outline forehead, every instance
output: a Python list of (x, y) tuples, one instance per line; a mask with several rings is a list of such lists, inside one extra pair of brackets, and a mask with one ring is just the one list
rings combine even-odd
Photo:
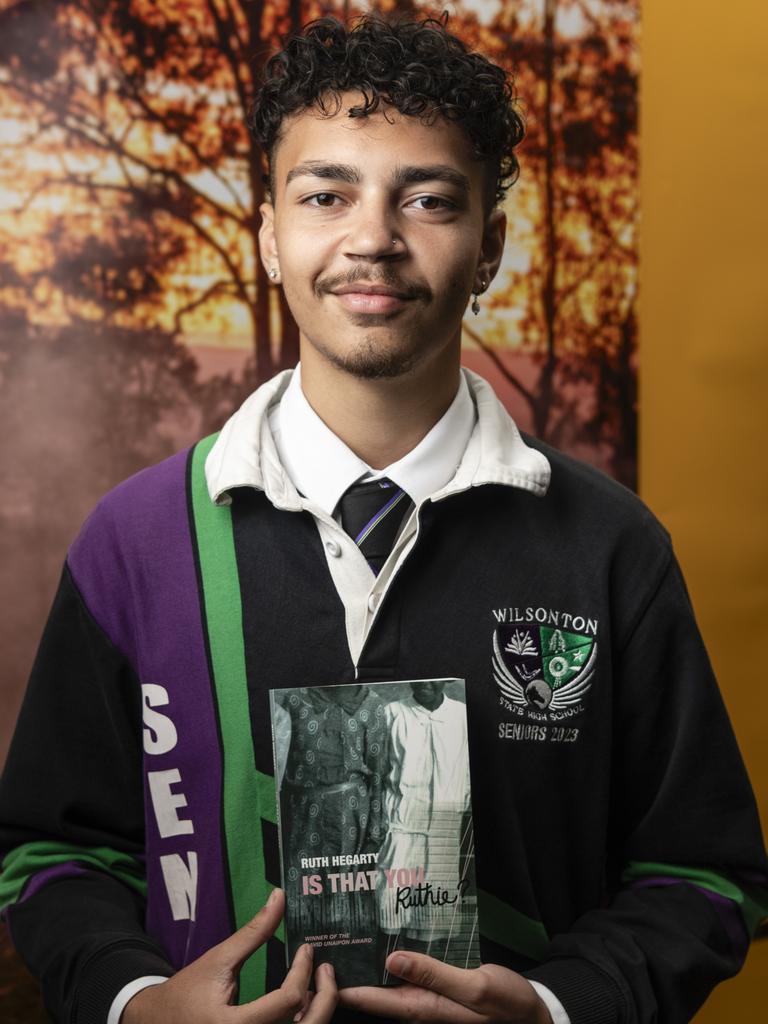
[[(278, 188), (284, 185), (289, 172), (299, 164), (315, 161), (360, 166), (364, 178), (386, 175), (401, 165), (450, 165), (470, 179), (473, 189), (482, 190), (484, 165), (474, 157), (470, 143), (462, 128), (439, 115), (426, 125), (419, 118), (402, 114), (394, 107), (382, 104), (377, 111), (364, 117), (349, 117), (349, 109), (362, 101), (359, 93), (345, 93), (338, 111), (327, 115), (314, 106), (293, 114), (285, 119), (281, 127), (280, 139), (273, 156), (273, 171)], [(331, 102), (330, 111), (336, 110)]]

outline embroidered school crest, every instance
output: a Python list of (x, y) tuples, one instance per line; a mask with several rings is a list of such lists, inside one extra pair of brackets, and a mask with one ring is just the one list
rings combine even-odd
[(501, 692), (503, 706), (541, 721), (557, 721), (574, 716), (580, 711), (583, 698), (591, 687), (597, 658), (597, 643), (594, 637), (554, 627), (526, 623), (522, 625), (500, 625), (494, 630), (492, 663), (494, 678)]

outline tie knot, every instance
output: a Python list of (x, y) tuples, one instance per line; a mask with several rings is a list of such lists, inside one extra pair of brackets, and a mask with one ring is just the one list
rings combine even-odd
[(362, 552), (375, 574), (379, 572), (391, 551), (407, 511), (411, 508), (412, 504), (406, 492), (386, 478), (354, 484), (343, 494), (339, 504), (342, 528), (352, 537)]

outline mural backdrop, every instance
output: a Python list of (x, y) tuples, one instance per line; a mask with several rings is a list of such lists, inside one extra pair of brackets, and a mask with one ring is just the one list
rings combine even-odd
[[(258, 207), (263, 198), (262, 161), (244, 126), (260, 69), (283, 35), (308, 20), (326, 14), (441, 12), (444, 7), (390, 0), (375, 4), (222, 0), (0, 0), (0, 438), (4, 483), (0, 496), (0, 591), (3, 603), (0, 750), (2, 762), (22, 691), (67, 545), (97, 498), (122, 478), (216, 428), (255, 385), (298, 359), (298, 332), (280, 295), (269, 287), (257, 255)], [(465, 323), (464, 362), (490, 379), (520, 426), (635, 486), (636, 477), (637, 179), (638, 0), (467, 0), (447, 5), (452, 31), (514, 73), (528, 132), (520, 153), (523, 174), (507, 200), (509, 235), (505, 261), (477, 316)]]

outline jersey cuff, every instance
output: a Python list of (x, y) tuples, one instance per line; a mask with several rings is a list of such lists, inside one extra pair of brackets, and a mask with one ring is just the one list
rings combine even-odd
[(531, 983), (535, 981), (549, 989), (560, 1003), (570, 1024), (617, 1024), (623, 1018), (622, 1013), (625, 1002), (623, 994), (614, 981), (600, 969), (589, 962), (575, 957), (562, 957), (549, 960), (529, 970), (523, 972), (523, 976)]
[[(562, 1004), (552, 991), (538, 981), (528, 978), (529, 983), (534, 989), (547, 1008), (552, 1019), (552, 1024), (571, 1024), (570, 1019)], [(117, 1020), (114, 1022), (110, 1019), (107, 1024), (118, 1024)]]
[(144, 976), (124, 986), (112, 1002), (107, 1019), (106, 1024), (119, 1024), (123, 1010), (130, 1000), (143, 989), (163, 983), (168, 980), (166, 976)]
[[(124, 994), (126, 987), (137, 981), (149, 978), (166, 980), (174, 973), (173, 969), (160, 954), (147, 947), (126, 944), (112, 945), (91, 959), (82, 972), (76, 1006), (73, 1016), (73, 1024), (107, 1024), (108, 1020), (112, 1024), (111, 1011), (117, 999)], [(120, 1009), (121, 1014), (130, 996), (125, 998)]]

